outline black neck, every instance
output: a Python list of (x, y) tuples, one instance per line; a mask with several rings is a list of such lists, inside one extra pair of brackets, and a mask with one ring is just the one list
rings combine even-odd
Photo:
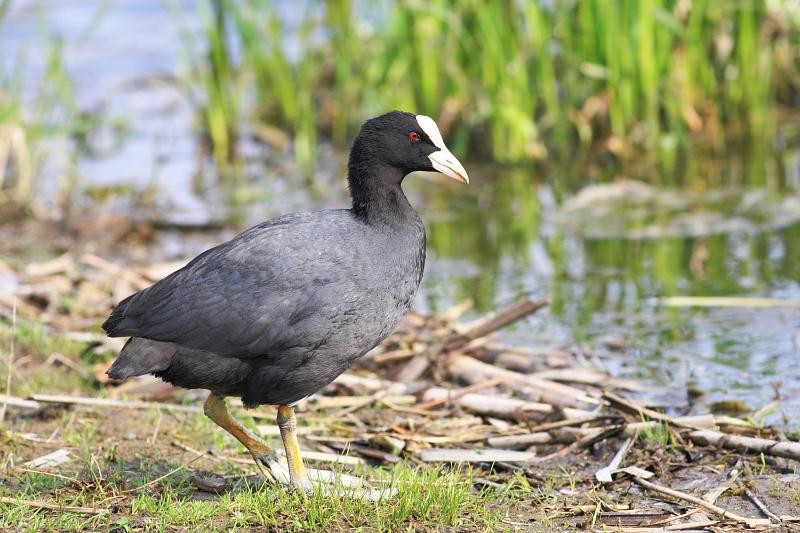
[(409, 210), (413, 211), (401, 188), (401, 184), (405, 174), (403, 170), (393, 167), (382, 165), (355, 147), (351, 152), (348, 168), (348, 181), (352, 202), (352, 212), (358, 217), (368, 223), (374, 224), (394, 222), (405, 218)]

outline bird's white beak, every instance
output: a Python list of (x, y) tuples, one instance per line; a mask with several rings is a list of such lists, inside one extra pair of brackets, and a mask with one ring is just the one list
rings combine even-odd
[(427, 116), (423, 115), (417, 115), (416, 118), (421, 128), (432, 142), (439, 150), (428, 155), (434, 169), (462, 183), (469, 183), (469, 178), (466, 171), (461, 163), (455, 157), (444, 144), (442, 136), (434, 120)]
[(429, 154), (429, 158), (434, 168), (441, 173), (458, 181), (468, 184), (469, 178), (467, 173), (463, 166), (447, 148)]

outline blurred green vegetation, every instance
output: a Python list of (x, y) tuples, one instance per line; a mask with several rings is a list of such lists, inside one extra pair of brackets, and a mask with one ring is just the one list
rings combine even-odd
[[(581, 186), (586, 181), (608, 181), (623, 173), (680, 186), (703, 174), (707, 186), (718, 184), (718, 174), (697, 172), (697, 161), (722, 160), (735, 153), (737, 162), (753, 166), (746, 183), (764, 185), (764, 160), (776, 145), (787, 145), (778, 128), (791, 144), (800, 138), (796, 112), (800, 98), (800, 13), (792, 0), (645, 0), (455, 1), (332, 0), (291, 5), (260, 0), (202, 0), (190, 11), (175, 0), (167, 0), (190, 64), (188, 74), (177, 77), (197, 109), (201, 135), (221, 177), (242, 177), (237, 141), (245, 134), (293, 151), (299, 166), (310, 175), (322, 138), (344, 149), (364, 119), (395, 107), (434, 116), (456, 153), (469, 153), (472, 159), (517, 164), (554, 161), (574, 166), (564, 174)], [(24, 199), (33, 186), (42, 138), (65, 132), (79, 143), (100, 119), (78, 109), (63, 62), (60, 38), (40, 34), (39, 46), (48, 54), (46, 78), (28, 113), (22, 113), (24, 95), (19, 79), (25, 57), (17, 60), (18, 68), (0, 73), (0, 192), (7, 198)], [(3, 27), (10, 0), (0, 0), (0, 33)]]
[[(12, 67), (6, 71), (0, 69), (0, 204), (9, 200), (21, 204), (27, 203), (33, 191), (39, 168), (46, 155), (45, 141), (61, 136), (69, 138), (78, 149), (85, 148), (88, 135), (99, 123), (99, 117), (79, 109), (72, 82), (64, 64), (64, 43), (62, 37), (39, 35), (41, 51), (45, 59), (44, 78), (33, 94), (26, 93), (30, 88), (24, 86), (23, 79), (26, 56), (14, 57)], [(57, 185), (64, 193), (61, 199), (62, 208), (68, 213), (70, 207), (70, 195), (77, 183), (77, 174), (73, 171), (68, 171)], [(6, 15), (11, 4), (11, 0), (0, 0), (0, 37), (4, 28)], [(72, 170), (78, 153), (63, 154), (72, 162)]]
[[(364, 119), (391, 108), (409, 109), (436, 117), (457, 151), (501, 162), (522, 163), (554, 157), (592, 159), (609, 155), (615, 162), (644, 159), (667, 174), (696, 152), (723, 154), (732, 142), (767, 147), (776, 135), (776, 121), (797, 103), (800, 92), (800, 15), (789, 0), (603, 0), (536, 2), (497, 1), (363, 2), (340, 0), (306, 4), (301, 22), (289, 24), (273, 4), (264, 0), (210, 0), (214, 17), (207, 30), (206, 67), (197, 71), (207, 92), (206, 127), (219, 160), (230, 158), (230, 134), (241, 121), (282, 128), (290, 133), (298, 162), (310, 169), (320, 132), (343, 147)], [(229, 111), (243, 98), (229, 93), (230, 86), (256, 94), (252, 107), (239, 116)], [(241, 58), (234, 70), (225, 45), (226, 36), (241, 49)]]

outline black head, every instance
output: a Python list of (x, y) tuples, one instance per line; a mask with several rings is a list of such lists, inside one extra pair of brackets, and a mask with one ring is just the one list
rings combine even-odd
[(387, 179), (400, 181), (407, 174), (414, 171), (431, 171), (440, 172), (452, 178), (465, 183), (469, 182), (465, 169), (444, 144), (441, 134), (434, 121), (430, 117), (399, 111), (393, 111), (372, 119), (364, 123), (351, 151), (351, 174), (355, 165), (360, 166), (366, 164), (373, 167), (370, 173), (373, 177), (377, 177), (377, 169), (386, 169), (382, 173)]
[(469, 183), (465, 169), (445, 146), (438, 128), (433, 120), (426, 116), (394, 111), (365, 122), (353, 144), (348, 165), (348, 181), (355, 214), (365, 219), (385, 218), (406, 208), (411, 209), (400, 188), (403, 178), (409, 173), (415, 171), (436, 171), (462, 182)]

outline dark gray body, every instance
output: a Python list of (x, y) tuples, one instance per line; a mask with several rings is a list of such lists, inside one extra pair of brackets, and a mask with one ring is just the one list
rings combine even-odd
[(398, 187), (383, 196), (391, 216), (374, 218), (368, 223), (348, 209), (286, 215), (261, 224), (204, 253), (183, 268), (120, 303), (103, 326), (110, 336), (132, 336), (108, 374), (117, 379), (151, 373), (182, 387), (208, 389), (220, 395), (241, 396), (246, 405), (290, 404), (310, 395), (331, 382), (361, 356), (387, 337), (410, 307), (422, 277), (425, 257), (425, 227)]

